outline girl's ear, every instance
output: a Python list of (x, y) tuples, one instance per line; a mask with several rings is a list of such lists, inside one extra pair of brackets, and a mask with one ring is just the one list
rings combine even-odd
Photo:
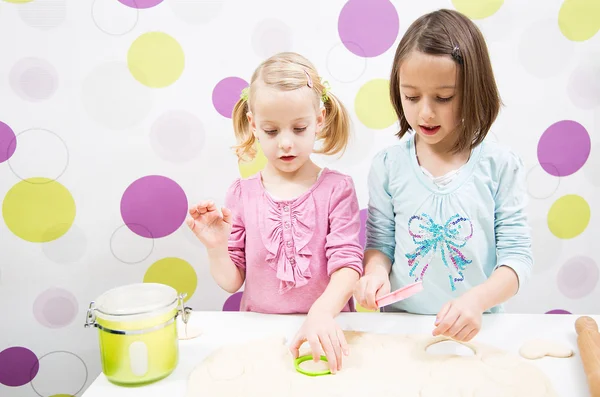
[(317, 124), (316, 133), (319, 134), (323, 129), (325, 124), (326, 110), (324, 107), (320, 107), (320, 112), (317, 117)]
[(248, 111), (246, 114), (248, 121), (249, 126), (252, 133), (257, 140), (258, 138), (256, 132), (256, 128), (255, 121), (253, 115), (251, 111)]

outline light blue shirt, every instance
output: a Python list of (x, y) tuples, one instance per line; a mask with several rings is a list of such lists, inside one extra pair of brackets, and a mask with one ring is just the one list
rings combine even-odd
[[(423, 172), (417, 160), (413, 134), (406, 140), (380, 151), (374, 158), (368, 177), (369, 195), (368, 216), (366, 228), (366, 249), (378, 249), (392, 260), (390, 279), (392, 291), (419, 280), (423, 281), (424, 290), (409, 298), (392, 305), (384, 307), (384, 311), (404, 311), (423, 314), (437, 314), (444, 304), (488, 279), (494, 270), (503, 265), (511, 268), (517, 273), (520, 289), (530, 277), (533, 262), (530, 229), (526, 212), (527, 198), (524, 166), (518, 155), (503, 145), (487, 140), (474, 148), (468, 161), (446, 185), (439, 185)], [(503, 312), (503, 306), (492, 307), (488, 312)]]

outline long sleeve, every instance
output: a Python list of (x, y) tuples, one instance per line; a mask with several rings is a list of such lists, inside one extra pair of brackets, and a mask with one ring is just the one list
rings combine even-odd
[(357, 196), (353, 182), (350, 177), (346, 177), (342, 182), (337, 185), (330, 199), (329, 216), (329, 231), (327, 235), (325, 247), (327, 260), (327, 269), (329, 276), (342, 267), (348, 267), (356, 270), (362, 277), (363, 271), (363, 250), (359, 240), (360, 224), (360, 211)]
[(394, 263), (395, 241), (395, 220), (394, 211), (391, 194), (388, 189), (389, 184), (388, 171), (388, 161), (387, 152), (383, 151), (375, 155), (368, 177), (369, 202), (368, 209), (368, 214), (366, 226), (366, 249), (376, 249), (388, 256), (392, 264)]
[(228, 248), (230, 257), (234, 264), (240, 268), (245, 269), (246, 265), (245, 246), (246, 235), (243, 217), (243, 201), (241, 195), (241, 182), (238, 177), (230, 186), (226, 194), (225, 201), (226, 208), (230, 209), (232, 213), (232, 229), (229, 237)]
[(499, 170), (499, 176), (498, 185), (495, 197), (495, 227), (497, 255), (497, 267), (507, 266), (513, 269), (519, 277), (519, 289), (530, 279), (533, 263), (533, 258), (531, 248), (531, 237), (526, 210), (528, 198), (526, 188), (526, 181), (524, 167), (521, 159), (515, 154), (510, 152), (509, 158)]

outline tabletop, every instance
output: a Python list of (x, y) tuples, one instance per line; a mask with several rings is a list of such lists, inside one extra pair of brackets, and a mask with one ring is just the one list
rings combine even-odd
[[(283, 336), (291, 340), (304, 320), (304, 315), (273, 315), (245, 312), (213, 312), (193, 312), (188, 326), (201, 328), (202, 334), (194, 339), (180, 341), (180, 361), (174, 372), (165, 379), (143, 387), (129, 388), (114, 385), (101, 373), (85, 392), (82, 397), (138, 397), (169, 396), (174, 397), (185, 396), (187, 380), (190, 373), (203, 359), (220, 346), (233, 342), (237, 343), (272, 336)], [(566, 359), (545, 357), (531, 362), (542, 370), (549, 378), (559, 396), (578, 397), (590, 397), (582, 364), (578, 353), (577, 340), (574, 324), (579, 315), (484, 314), (481, 331), (473, 341), (490, 345), (516, 354), (525, 341), (533, 339), (547, 339), (559, 342), (569, 347), (575, 352), (574, 356)], [(416, 334), (422, 333), (430, 335), (433, 329), (434, 316), (430, 316), (399, 313), (375, 313), (356, 312), (352, 313), (342, 313), (336, 318), (343, 330), (383, 333)], [(600, 316), (589, 315), (599, 323)]]

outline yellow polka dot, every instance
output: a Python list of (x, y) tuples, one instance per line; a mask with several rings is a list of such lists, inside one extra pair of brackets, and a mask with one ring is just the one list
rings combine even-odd
[(572, 41), (584, 41), (589, 39), (595, 35), (600, 29), (600, 1), (596, 0), (565, 0), (561, 6), (558, 17), (558, 22), (560, 30), (565, 37)]
[(549, 210), (547, 220), (550, 231), (557, 237), (563, 239), (569, 239), (577, 236), (583, 232), (589, 224), (591, 213), (588, 203), (581, 197), (577, 195), (566, 195), (555, 201)]
[(131, 73), (139, 82), (149, 87), (158, 88), (169, 86), (179, 78), (183, 71), (185, 62), (185, 58), (183, 50), (179, 43), (172, 37), (166, 33), (158, 32), (149, 32), (138, 37), (132, 44), (128, 53), (128, 66)]
[(367, 309), (363, 307), (357, 302), (355, 300), (355, 304), (357, 312), (379, 312), (379, 310), (378, 309), (372, 310)]
[(374, 79), (364, 84), (359, 90), (356, 96), (354, 105), (356, 114), (359, 119), (366, 127), (374, 129), (383, 129), (388, 127), (398, 120), (389, 98), (389, 81), (385, 79)]
[(47, 178), (29, 178), (14, 185), (7, 193), (3, 201), (2, 214), (5, 222), (12, 233), (27, 241), (34, 242), (48, 242), (57, 239), (66, 233), (72, 225), (76, 214), (76, 206), (70, 191), (60, 183)]
[(32, 1), (34, 0), (3, 0), (10, 3), (22, 4), (20, 3), (27, 3)]
[(238, 164), (239, 171), (242, 178), (246, 178), (255, 174), (263, 170), (267, 162), (267, 160), (263, 153), (262, 149), (260, 144), (256, 143), (257, 148), (257, 152), (255, 158), (251, 161), (248, 162), (244, 161), (239, 161)]
[(452, 0), (452, 2), (457, 11), (461, 12), (467, 16), (472, 19), (481, 19), (486, 18), (496, 13), (500, 9), (504, 2), (504, 0)]
[(173, 257), (168, 257), (157, 261), (150, 266), (145, 273), (143, 281), (146, 283), (160, 283), (168, 285), (175, 289), (179, 293), (185, 293), (188, 295), (184, 298), (184, 302), (190, 299), (194, 293), (197, 287), (197, 275), (195, 269), (189, 263), (182, 259)]

